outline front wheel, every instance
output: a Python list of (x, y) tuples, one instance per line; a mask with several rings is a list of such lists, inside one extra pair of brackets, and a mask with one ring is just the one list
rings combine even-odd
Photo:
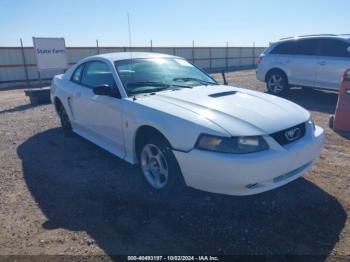
[(181, 172), (180, 168), (176, 159), (168, 143), (164, 139), (157, 137), (153, 137), (155, 138), (146, 139), (141, 147), (139, 155), (139, 162), (141, 171), (147, 183), (151, 188), (153, 192), (164, 197), (170, 197), (174, 196), (181, 190), (185, 187), (185, 184)]
[(282, 95), (286, 93), (289, 89), (288, 81), (286, 76), (285, 75), (285, 74), (280, 71), (274, 71), (270, 73), (269, 74), (266, 81), (268, 92), (274, 95)]

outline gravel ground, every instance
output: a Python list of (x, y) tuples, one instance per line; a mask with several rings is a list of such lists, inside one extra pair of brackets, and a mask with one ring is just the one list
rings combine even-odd
[[(350, 210), (350, 135), (336, 133), (328, 128), (328, 115), (334, 111), (337, 98), (335, 93), (298, 89), (291, 91), (287, 98), (310, 110), (316, 123), (325, 129), (327, 137), (325, 147), (313, 170), (305, 176), (281, 188), (255, 196), (235, 197), (212, 194), (189, 189), (169, 202), (158, 202), (150, 200), (147, 187), (137, 169), (78, 136), (64, 138), (52, 105), (32, 106), (24, 95), (23, 90), (5, 91), (0, 92), (0, 255), (35, 255), (52, 254), (104, 255), (127, 254), (208, 254), (318, 255), (320, 260), (346, 259), (350, 254), (350, 223), (348, 217)], [(264, 91), (264, 84), (256, 81), (254, 71), (248, 70), (228, 74), (228, 82), (233, 85)], [(214, 76), (220, 80), (220, 75)]]

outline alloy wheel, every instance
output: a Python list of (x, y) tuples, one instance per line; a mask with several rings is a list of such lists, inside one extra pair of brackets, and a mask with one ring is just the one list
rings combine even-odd
[(283, 82), (283, 77), (279, 75), (275, 75), (275, 74), (270, 77), (268, 82), (269, 90), (276, 94), (277, 94), (283, 91), (284, 87)]
[(150, 186), (156, 189), (161, 189), (165, 187), (168, 181), (168, 174), (169, 174), (167, 161), (166, 158), (160, 149), (156, 145), (152, 144), (146, 144), (143, 148), (141, 154), (141, 168), (144, 175), (146, 179)]

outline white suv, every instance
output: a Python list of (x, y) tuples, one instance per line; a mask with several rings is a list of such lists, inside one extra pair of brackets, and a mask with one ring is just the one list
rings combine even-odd
[(287, 92), (290, 86), (297, 86), (317, 88), (339, 90), (341, 76), (346, 69), (350, 68), (350, 35), (314, 35), (312, 36), (305, 36), (283, 39), (270, 45), (258, 58), (258, 67), (256, 73), (259, 80), (266, 82), (268, 91), (273, 94), (280, 95)]

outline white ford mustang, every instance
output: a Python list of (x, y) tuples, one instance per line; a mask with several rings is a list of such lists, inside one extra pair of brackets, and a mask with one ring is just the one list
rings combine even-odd
[(134, 53), (114, 53), (88, 57), (69, 69), (65, 74), (55, 76), (51, 87), (51, 98), (60, 117), (63, 129), (66, 134), (73, 131), (115, 155), (133, 164), (139, 164), (146, 181), (157, 192), (173, 192), (185, 185), (210, 192), (234, 195), (248, 195), (263, 192), (283, 185), (301, 176), (311, 168), (322, 147), (324, 140), (324, 130), (313, 123), (308, 112), (299, 106), (284, 99), (255, 91), (228, 86), (220, 85), (208, 75), (182, 58), (161, 54), (132, 52)]

